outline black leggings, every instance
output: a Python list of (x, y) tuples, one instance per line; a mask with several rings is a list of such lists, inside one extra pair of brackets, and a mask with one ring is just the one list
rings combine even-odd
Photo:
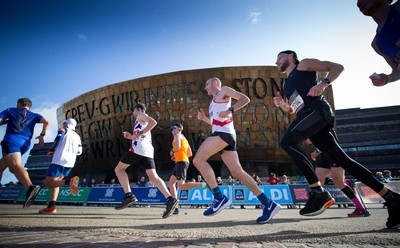
[(349, 157), (342, 149), (339, 145), (332, 127), (323, 116), (320, 109), (317, 109), (307, 115), (306, 115), (301, 118), (297, 118), (293, 121), (284, 135), (281, 142), (282, 147), (294, 161), (301, 171), (307, 180), (309, 184), (313, 184), (319, 181), (315, 173), (313, 165), (309, 155), (305, 152), (304, 148), (299, 144), (308, 138), (309, 138), (316, 147), (321, 151), (327, 154), (332, 160), (336, 164), (342, 167), (357, 179), (372, 189), (376, 192), (380, 192), (385, 186), (377, 180), (371, 172), (359, 163)]

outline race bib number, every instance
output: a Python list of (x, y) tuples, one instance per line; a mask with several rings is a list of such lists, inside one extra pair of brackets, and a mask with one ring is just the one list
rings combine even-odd
[(293, 94), (291, 96), (289, 100), (293, 113), (296, 113), (301, 110), (304, 106), (304, 101), (301, 96), (300, 96), (296, 90), (295, 90)]

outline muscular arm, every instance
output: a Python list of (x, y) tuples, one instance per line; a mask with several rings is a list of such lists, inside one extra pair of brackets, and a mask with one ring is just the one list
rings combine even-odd
[(187, 155), (188, 157), (192, 157), (193, 154), (191, 148), (189, 144), (187, 151)]
[(43, 117), (40, 121), (40, 123), (42, 123), (43, 125), (42, 132), (40, 132), (45, 134), (47, 131), (50, 123), (49, 122), (46, 118)]
[(146, 133), (150, 131), (157, 125), (157, 121), (153, 118), (144, 113), (139, 113), (139, 117), (141, 121), (142, 120), (148, 123), (146, 127), (142, 130), (144, 134), (145, 133)]
[(328, 61), (321, 61), (317, 59), (305, 59), (300, 62), (298, 66), (298, 70), (308, 71), (312, 71), (327, 72), (327, 73), (326, 77), (330, 79), (331, 83), (332, 82), (338, 78), (340, 74), (344, 71), (344, 69), (343, 65), (336, 63)]
[(181, 147), (181, 143), (180, 136), (181, 135), (178, 134), (174, 135), (174, 146), (172, 150), (174, 151), (172, 152), (174, 152), (178, 151)]
[[(340, 64), (328, 61), (321, 61), (317, 59), (305, 59), (300, 62), (298, 66), (298, 70), (308, 71), (312, 71), (327, 72), (326, 78), (327, 78), (332, 82), (337, 79), (344, 69), (344, 67)], [(330, 85), (325, 83), (321, 82), (316, 85), (312, 87), (308, 93), (308, 96), (318, 96), (322, 94), (325, 89), (325, 88), (329, 86)]]
[(382, 86), (387, 84), (388, 83), (394, 82), (400, 80), (400, 68), (396, 66), (396, 65), (392, 60), (391, 58), (380, 52), (379, 48), (377, 47), (375, 39), (374, 40), (371, 45), (377, 54), (378, 54), (384, 58), (388, 65), (392, 68), (392, 72), (390, 74), (380, 73), (379, 72), (378, 77), (373, 75), (370, 76), (371, 82), (376, 86)]
[[(143, 135), (150, 131), (157, 125), (157, 121), (151, 117), (144, 113), (140, 112), (138, 115), (139, 118), (141, 122), (146, 122), (148, 123), (146, 127), (142, 130), (143, 134)], [(126, 132), (124, 133), (124, 137), (130, 139), (135, 140), (139, 139), (142, 134), (136, 133), (135, 133), (131, 135), (127, 135), (130, 133)], [(128, 134), (125, 134), (126, 133)]]
[(250, 102), (250, 99), (244, 94), (233, 89), (233, 88), (225, 86), (222, 86), (220, 94), (226, 96), (227, 96), (236, 100), (238, 101), (233, 105), (232, 106), (234, 109), (236, 111), (242, 108)]
[(200, 110), (199, 109), (197, 117), (200, 121), (201, 120), (211, 125), (211, 121), (205, 114), (204, 110), (201, 107)]
[(280, 93), (278, 91), (277, 94), (274, 98), (274, 105), (279, 108), (283, 110), (284, 112), (289, 113), (293, 113), (293, 111), (291, 107), (282, 97)]
[[(46, 118), (43, 117), (39, 122), (43, 124), (43, 128), (42, 129), (41, 134), (46, 134), (47, 130), (48, 130), (49, 122)], [(38, 146), (39, 144), (39, 147), (43, 147), (44, 145), (44, 135), (40, 135), (35, 138), (39, 140)]]

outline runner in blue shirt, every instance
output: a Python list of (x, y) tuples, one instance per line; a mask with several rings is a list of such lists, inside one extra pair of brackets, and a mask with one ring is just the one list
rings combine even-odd
[(39, 146), (44, 146), (44, 137), (48, 128), (49, 123), (48, 120), (39, 114), (29, 111), (32, 105), (30, 98), (22, 98), (17, 101), (17, 108), (8, 108), (0, 113), (0, 125), (7, 124), (6, 133), (1, 144), (3, 156), (0, 161), (0, 178), (7, 167), (9, 168), (10, 172), (14, 174), (19, 181), (25, 188), (27, 191), (26, 196), (26, 200), (23, 206), (24, 208), (28, 208), (32, 203), (40, 190), (40, 186), (33, 185), (29, 177), (28, 173), (24, 168), (22, 164), (22, 156), (30, 147), (35, 125), (42, 122), (43, 126), (42, 131), (40, 135), (35, 138), (39, 140)]

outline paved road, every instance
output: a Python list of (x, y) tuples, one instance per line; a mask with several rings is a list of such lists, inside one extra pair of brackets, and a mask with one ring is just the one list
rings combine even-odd
[(163, 208), (156, 206), (149, 208), (130, 208), (119, 211), (115, 210), (111, 207), (65, 206), (58, 206), (58, 213), (54, 215), (42, 215), (37, 212), (44, 206), (34, 205), (27, 209), (22, 209), (22, 205), (0, 204), (0, 247), (161, 247), (187, 247), (191, 248), (204, 247), (220, 248), (235, 247), (359, 247), (400, 247), (400, 230), (391, 230), (384, 227), (387, 216), (387, 210), (377, 207), (369, 210), (373, 214), (366, 218), (347, 218), (347, 213), (353, 210), (333, 207), (321, 215), (313, 217), (303, 217), (298, 214), (298, 209), (289, 209), (283, 208), (270, 223), (260, 225), (255, 222), (261, 210), (250, 206), (245, 209), (227, 209), (212, 217), (205, 217), (201, 214), (205, 209), (191, 209), (185, 206), (179, 215), (174, 215), (166, 219), (161, 218)]

